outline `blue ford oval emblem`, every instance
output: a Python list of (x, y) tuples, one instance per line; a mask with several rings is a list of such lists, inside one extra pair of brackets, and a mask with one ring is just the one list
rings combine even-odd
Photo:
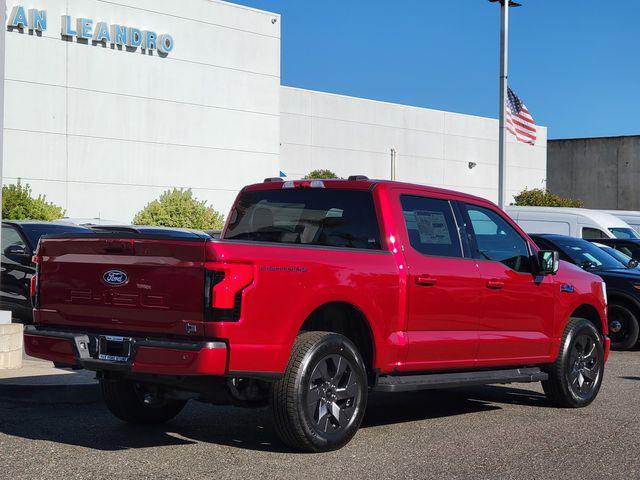
[(103, 274), (103, 279), (106, 284), (116, 286), (123, 285), (128, 282), (128, 276), (125, 272), (118, 270), (109, 270)]

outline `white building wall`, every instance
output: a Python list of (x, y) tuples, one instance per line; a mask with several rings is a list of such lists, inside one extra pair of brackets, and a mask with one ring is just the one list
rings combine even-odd
[[(315, 169), (329, 169), (343, 177), (355, 174), (363, 174), (373, 178), (390, 179), (390, 149), (397, 149), (397, 180), (444, 187), (473, 194), (497, 201), (498, 167), (498, 121), (492, 119), (336, 95), (282, 86), (281, 96), (281, 169), (290, 178), (298, 178)], [(544, 187), (546, 179), (546, 152), (547, 128), (538, 127), (538, 140), (535, 146), (518, 143), (510, 136), (507, 152), (508, 156), (507, 194), (509, 199), (523, 189)], [(469, 169), (469, 161), (477, 165)]]
[[(196, 195), (226, 214), (237, 191), (244, 185), (278, 174), (280, 130), (280, 16), (215, 0), (23, 0), (14, 4), (47, 11), (48, 25), (42, 36), (14, 30), (6, 33), (4, 183), (16, 182), (18, 178), (66, 209), (69, 217), (104, 217), (128, 223), (139, 209), (170, 187), (191, 187)], [(62, 14), (172, 34), (176, 48), (165, 58), (111, 47), (64, 40), (59, 32)], [(8, 2), (9, 12), (14, 3)]]

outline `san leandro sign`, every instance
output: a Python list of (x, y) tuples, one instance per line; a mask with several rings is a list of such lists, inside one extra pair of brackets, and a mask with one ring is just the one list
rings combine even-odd
[[(68, 15), (62, 15), (61, 22), (61, 36), (66, 39), (75, 38), (80, 41), (92, 41), (96, 43), (109, 44), (135, 49), (140, 48), (144, 51), (151, 51), (156, 50), (162, 54), (167, 55), (174, 49), (174, 41), (172, 36), (166, 33), (160, 34), (150, 30), (143, 30), (138, 28), (115, 24), (110, 24), (103, 21), (96, 22), (92, 19), (86, 18), (79, 18), (75, 19)], [(9, 17), (7, 25), (10, 28), (42, 32), (47, 30), (47, 14), (46, 10), (31, 9), (25, 10), (24, 6), (14, 6)]]

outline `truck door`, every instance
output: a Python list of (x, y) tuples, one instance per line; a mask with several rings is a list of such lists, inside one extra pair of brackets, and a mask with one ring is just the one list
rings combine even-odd
[(550, 354), (554, 312), (554, 295), (555, 289), (553, 276), (538, 277), (532, 273), (531, 256), (532, 252), (528, 242), (498, 210), (484, 206), (467, 203), (460, 205), (469, 243), (477, 258), (483, 285), (479, 309), (478, 366), (495, 366), (534, 363), (548, 359)]
[(406, 236), (403, 240), (404, 252), (408, 269), (407, 329), (408, 347), (406, 369), (415, 371), (424, 370), (468, 367), (474, 363), (477, 349), (477, 334), (481, 281), (476, 261), (466, 253), (451, 202), (447, 198), (426, 197), (417, 192), (416, 194), (402, 193), (399, 198), (406, 228), (399, 230)]

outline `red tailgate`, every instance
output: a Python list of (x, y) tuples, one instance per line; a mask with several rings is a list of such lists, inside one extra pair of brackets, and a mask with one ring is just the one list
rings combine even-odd
[(40, 325), (64, 326), (132, 334), (203, 337), (204, 273), (205, 239), (200, 237), (191, 239), (149, 238), (144, 236), (120, 237), (99, 234), (64, 238), (42, 239), (37, 253), (40, 258), (38, 308), (35, 312), (35, 321)]

